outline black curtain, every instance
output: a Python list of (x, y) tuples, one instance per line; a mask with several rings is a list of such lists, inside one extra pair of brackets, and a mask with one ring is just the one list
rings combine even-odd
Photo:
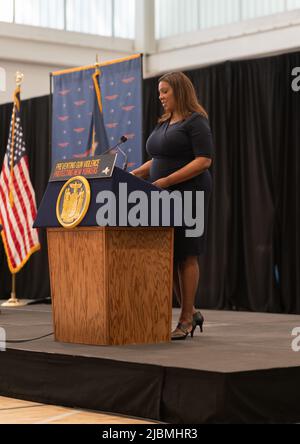
[[(295, 93), (291, 87), (293, 67), (300, 66), (300, 52), (256, 60), (229, 62), (215, 66), (186, 72), (195, 85), (200, 100), (208, 111), (215, 142), (215, 157), (212, 169), (214, 187), (210, 209), (208, 246), (206, 255), (200, 259), (201, 271), (201, 282), (197, 297), (197, 304), (203, 308), (228, 309), (288, 313), (300, 313), (300, 248), (299, 191), (300, 93)], [(145, 140), (155, 123), (154, 115), (159, 109), (156, 79), (145, 80)]]
[[(48, 182), (50, 169), (49, 130), (49, 122), (50, 100), (49, 96), (45, 96), (21, 102), (21, 117), (26, 147), (28, 152), (31, 180), (36, 194), (37, 206), (41, 201)], [(16, 276), (17, 290), (17, 296), (21, 299), (45, 299), (50, 297), (49, 272), (48, 265), (47, 246), (45, 230), (40, 230), (39, 235), (42, 247), (41, 251), (35, 253), (23, 268)], [(3, 160), (6, 150), (7, 143), (12, 110), (12, 104), (9, 104), (0, 106), (0, 165), (2, 166)], [(0, 299), (9, 299), (11, 290), (11, 275), (9, 271), (3, 245), (1, 240), (0, 245)]]
[[(197, 298), (198, 305), (204, 308), (246, 310), (267, 312), (300, 313), (300, 289), (299, 190), (300, 93), (295, 93), (291, 87), (293, 67), (300, 66), (300, 52), (255, 60), (231, 62), (187, 72), (195, 86), (201, 101), (208, 111), (215, 142), (215, 157), (212, 169), (214, 183), (209, 222), (209, 239), (207, 253), (201, 260), (201, 282)], [(39, 204), (46, 186), (50, 170), (49, 153), (49, 96), (22, 102), (23, 123), (30, 164), (32, 180)], [(34, 255), (27, 266), (17, 276), (19, 295), (25, 298), (41, 298), (50, 296), (45, 234), (41, 233), (43, 248), (42, 252)], [(144, 80), (144, 141), (148, 137), (155, 125), (161, 110), (158, 98), (158, 78)], [(4, 155), (11, 112), (11, 105), (0, 106), (0, 121), (1, 161)], [(0, 297), (7, 298), (10, 290), (10, 280), (3, 251), (1, 249)], [(148, 155), (144, 152), (145, 161)]]

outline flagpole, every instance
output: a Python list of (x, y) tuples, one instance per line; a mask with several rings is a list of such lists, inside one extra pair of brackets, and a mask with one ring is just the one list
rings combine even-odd
[(93, 75), (93, 79), (95, 90), (96, 95), (100, 112), (102, 114), (103, 111), (102, 98), (100, 86), (100, 77), (102, 73), (101, 72), (100, 67), (101, 65), (99, 60), (99, 56), (100, 55), (96, 54), (96, 62), (94, 66), (95, 66), (95, 72)]
[(12, 285), (11, 298), (6, 302), (1, 305), (3, 307), (11, 307), (9, 308), (21, 307), (27, 305), (26, 302), (23, 302), (17, 299), (16, 292), (16, 274), (12, 274)]
[[(11, 298), (7, 301), (0, 306), (4, 307), (10, 307), (12, 308), (25, 306), (27, 304), (24, 302), (22, 302), (17, 299), (16, 292), (16, 275), (14, 272), (12, 275), (12, 285)], [(16, 88), (20, 88), (23, 82), (24, 78), (24, 74), (20, 72), (16, 72)], [(14, 108), (16, 105), (15, 96), (16, 92), (15, 91), (14, 98)], [(12, 137), (14, 140), (14, 128), (12, 131)], [(13, 199), (11, 196), (11, 202), (13, 206)], [(10, 192), (10, 193), (12, 197), (12, 188)], [(13, 160), (13, 155), (12, 158)]]

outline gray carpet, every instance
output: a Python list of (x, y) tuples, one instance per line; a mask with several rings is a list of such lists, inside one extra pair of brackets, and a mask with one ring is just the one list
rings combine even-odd
[[(194, 339), (189, 338), (185, 341), (166, 344), (143, 346), (105, 347), (86, 346), (60, 343), (55, 342), (53, 336), (33, 342), (14, 344), (8, 344), (7, 348), (27, 351), (101, 358), (127, 362), (150, 364), (172, 367), (221, 372), (234, 372), (277, 368), (296, 367), (300, 366), (300, 353), (293, 352), (291, 345), (293, 339), (291, 335), (293, 329), (300, 326), (300, 316), (234, 312), (203, 311), (205, 322), (203, 335), (198, 329)], [(0, 326), (6, 330), (7, 340), (26, 339), (35, 338), (53, 332), (51, 306), (47, 305), (34, 305), (15, 309), (1, 309), (0, 320)], [(174, 310), (173, 315), (174, 328), (179, 314), (179, 310)]]

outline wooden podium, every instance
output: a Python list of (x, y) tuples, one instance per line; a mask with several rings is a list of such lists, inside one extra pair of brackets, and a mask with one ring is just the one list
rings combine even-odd
[(173, 228), (109, 228), (89, 227), (70, 230), (55, 228), (47, 229), (51, 286), (55, 335), (57, 341), (71, 343), (97, 345), (150, 344), (170, 341), (172, 310), (173, 246)]
[[(117, 192), (119, 184), (126, 184), (129, 193), (141, 190), (150, 198), (152, 191), (158, 191), (156, 187), (115, 167), (112, 178), (90, 180), (91, 192), (91, 202), (88, 212), (78, 228), (70, 230), (60, 227), (56, 215), (56, 204), (63, 182), (50, 182), (40, 206), (34, 227), (47, 228), (51, 289), (55, 335), (56, 341), (92, 345), (114, 345), (159, 343), (170, 341), (171, 328), (173, 265), (173, 228), (147, 228), (97, 227), (96, 216), (99, 206), (96, 199), (100, 192), (110, 190), (117, 198), (117, 209), (125, 197)], [(151, 212), (149, 212), (148, 226), (151, 226)]]

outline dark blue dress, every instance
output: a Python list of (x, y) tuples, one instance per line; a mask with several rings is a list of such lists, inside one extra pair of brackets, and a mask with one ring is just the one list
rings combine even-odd
[[(166, 177), (179, 170), (191, 162), (197, 157), (213, 158), (213, 140), (208, 120), (203, 116), (197, 113), (193, 113), (190, 117), (183, 121), (170, 125), (169, 121), (163, 123), (158, 125), (148, 139), (146, 148), (148, 153), (153, 158), (149, 181), (154, 182), (159, 179)], [(170, 188), (171, 191), (177, 190), (181, 192), (188, 191), (193, 191), (193, 212), (195, 215), (196, 197), (196, 191), (204, 191), (205, 195), (205, 231), (202, 237), (195, 238), (186, 237), (186, 228), (175, 227), (174, 253), (175, 261), (181, 260), (189, 256), (199, 256), (204, 254), (207, 235), (207, 227), (209, 202), (212, 185), (212, 179), (209, 171), (206, 171), (194, 178)]]

